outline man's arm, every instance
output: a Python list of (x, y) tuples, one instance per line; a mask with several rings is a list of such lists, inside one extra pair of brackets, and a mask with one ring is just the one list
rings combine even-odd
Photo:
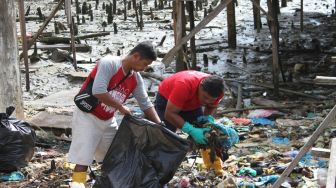
[(213, 116), (215, 113), (217, 109), (218, 105), (209, 105), (205, 107), (204, 111), (204, 115), (209, 115)]
[(149, 108), (145, 110), (144, 109), (144, 113), (146, 117), (147, 118), (152, 121), (156, 123), (161, 123), (161, 121), (154, 107), (151, 107)]
[(113, 99), (111, 95), (107, 92), (106, 93), (98, 94), (93, 95), (98, 99), (98, 100), (107, 105), (113, 107), (119, 111), (121, 113), (125, 115), (127, 114), (131, 115), (132, 114), (128, 107), (125, 106), (118, 102)]
[(164, 116), (167, 121), (176, 127), (180, 129), (182, 128), (185, 122), (183, 118), (178, 114), (181, 110), (181, 109), (168, 100)]

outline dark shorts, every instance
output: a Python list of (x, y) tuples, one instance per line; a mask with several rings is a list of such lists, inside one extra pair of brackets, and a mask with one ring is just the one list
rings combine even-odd
[[(168, 129), (174, 132), (176, 132), (176, 126), (172, 125), (172, 124), (165, 120), (164, 115), (168, 100), (158, 93), (157, 92), (155, 103), (154, 101), (155, 107), (155, 108), (161, 120), (162, 121), (163, 121)], [(200, 108), (190, 111), (181, 111), (179, 114), (184, 120), (189, 122), (190, 123), (191, 123), (197, 120), (197, 116), (198, 117), (204, 114), (203, 113), (201, 106)]]

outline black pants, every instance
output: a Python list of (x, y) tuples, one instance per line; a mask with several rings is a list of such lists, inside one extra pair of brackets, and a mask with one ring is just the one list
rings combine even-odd
[[(163, 97), (163, 96), (158, 93), (157, 92), (155, 103), (155, 108), (161, 120), (162, 121), (163, 121), (168, 129), (174, 132), (176, 132), (177, 127), (173, 125), (167, 121), (164, 117), (165, 112), (168, 100)], [(183, 111), (179, 112), (179, 115), (186, 121), (190, 123), (191, 123), (197, 120), (197, 116), (198, 117), (204, 114), (203, 113), (201, 106), (200, 108), (190, 111)]]

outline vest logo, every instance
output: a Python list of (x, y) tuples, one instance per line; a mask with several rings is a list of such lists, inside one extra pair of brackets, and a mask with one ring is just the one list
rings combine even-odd
[[(109, 93), (115, 101), (122, 104), (126, 99), (126, 96), (128, 96), (124, 93), (120, 92), (116, 90), (111, 90), (113, 91), (109, 91)], [(113, 107), (109, 106), (102, 103), (101, 104), (102, 108), (103, 106), (104, 111), (109, 113), (113, 113), (117, 110)], [(125, 91), (124, 89), (121, 91)], [(130, 91), (127, 89), (126, 89), (126, 90)]]
[(86, 100), (81, 100), (80, 104), (89, 111), (92, 109), (92, 106), (85, 101)]

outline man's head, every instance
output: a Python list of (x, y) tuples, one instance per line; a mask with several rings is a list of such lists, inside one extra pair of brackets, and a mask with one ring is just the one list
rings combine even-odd
[(216, 100), (216, 99), (222, 95), (224, 90), (224, 86), (223, 79), (220, 77), (215, 75), (211, 75), (211, 76), (205, 78), (201, 81), (198, 92), (198, 96), (200, 101), (202, 105), (212, 105)]
[(131, 62), (131, 68), (135, 71), (142, 71), (155, 60), (156, 60), (157, 56), (155, 48), (151, 42), (149, 41), (144, 41), (146, 42), (142, 42), (135, 46), (130, 52), (128, 56), (128, 57)]

